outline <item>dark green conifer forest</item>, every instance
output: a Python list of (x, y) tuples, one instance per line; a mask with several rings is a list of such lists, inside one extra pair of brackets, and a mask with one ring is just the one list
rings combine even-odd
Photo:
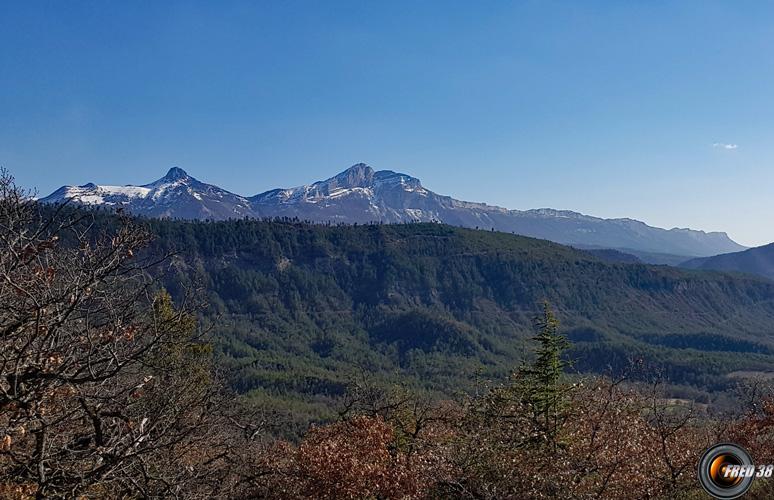
[(428, 224), (338, 226), (310, 224), (292, 220), (205, 222), (159, 221), (144, 221), (154, 236), (151, 251), (155, 254), (173, 253), (163, 272), (162, 281), (174, 296), (198, 287), (209, 305), (203, 317), (211, 326), (219, 360), (235, 390), (259, 402), (288, 407), (317, 419), (329, 416), (330, 402), (344, 393), (348, 384), (364, 374), (386, 383), (399, 384), (443, 397), (472, 390), (478, 383), (506, 377), (518, 362), (528, 359), (533, 319), (546, 300), (551, 304), (572, 347), (565, 356), (573, 362), (569, 373), (617, 374), (638, 363), (669, 382), (674, 395), (706, 403), (723, 402), (725, 392), (736, 386), (735, 372), (768, 371), (774, 360), (774, 283), (753, 277), (639, 264), (606, 262), (584, 252), (545, 241), (508, 234)]

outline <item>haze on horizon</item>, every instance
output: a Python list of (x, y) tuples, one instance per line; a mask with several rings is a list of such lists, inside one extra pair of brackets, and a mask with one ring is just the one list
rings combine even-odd
[(625, 2), (490, 2), (485, 8), (461, 2), (389, 3), (238, 2), (0, 2), (0, 164), (11, 171), (21, 184), (46, 195), (65, 183), (143, 184), (161, 177), (171, 165), (180, 166), (199, 179), (245, 195), (312, 182), (330, 176), (357, 162), (413, 175), (434, 192), (515, 209), (551, 207), (602, 217), (631, 217), (655, 226), (723, 231), (749, 247), (773, 242), (774, 128), (774, 67), (767, 63), (774, 48), (774, 3), (685, 2), (673, 6)]

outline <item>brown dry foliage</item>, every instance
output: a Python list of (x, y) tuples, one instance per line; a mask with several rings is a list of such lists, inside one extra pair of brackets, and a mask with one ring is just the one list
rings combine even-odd
[(236, 438), (225, 432), (224, 402), (213, 379), (208, 347), (201, 343), (191, 307), (175, 308), (169, 296), (157, 288), (147, 271), (157, 262), (134, 257), (149, 240), (145, 230), (123, 217), (110, 232), (99, 233), (92, 228), (93, 214), (57, 208), (53, 214), (43, 211), (13, 184), (13, 179), (3, 172), (0, 176), (0, 491), (3, 497), (156, 497), (160, 496), (209, 497), (224, 491), (228, 467), (225, 458)]

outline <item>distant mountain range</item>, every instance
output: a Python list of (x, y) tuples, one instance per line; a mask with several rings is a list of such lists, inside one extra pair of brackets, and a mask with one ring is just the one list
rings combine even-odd
[(684, 268), (740, 272), (762, 276), (774, 280), (774, 243), (763, 246), (749, 249), (741, 252), (737, 252), (703, 258), (698, 258), (690, 260), (681, 264)]
[(90, 184), (79, 186), (64, 186), (40, 201), (48, 203), (60, 203), (70, 199), (76, 203), (124, 209), (136, 215), (158, 218), (203, 219), (219, 220), (248, 217), (288, 217), (321, 222), (362, 223), (441, 222), (452, 225), (501, 231), (539, 238), (577, 247), (623, 249), (647, 262), (649, 254), (667, 255), (665, 261), (675, 261), (739, 251), (746, 248), (730, 239), (726, 233), (674, 228), (669, 230), (653, 227), (633, 219), (604, 219), (569, 211), (544, 208), (523, 211), (459, 200), (435, 193), (423, 187), (419, 179), (404, 174), (386, 170), (376, 171), (364, 164), (357, 164), (331, 178), (295, 188), (275, 189), (250, 197), (244, 197), (195, 179), (179, 168), (173, 168), (160, 180), (141, 186), (114, 186)]

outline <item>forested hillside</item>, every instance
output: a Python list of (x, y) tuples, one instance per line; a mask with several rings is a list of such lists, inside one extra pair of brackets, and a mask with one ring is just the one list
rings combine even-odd
[(163, 280), (175, 297), (187, 286), (202, 286), (211, 305), (209, 314), (221, 359), (235, 388), (259, 401), (294, 402), (298, 411), (318, 412), (332, 398), (343, 393), (348, 382), (362, 375), (449, 395), (491, 378), (502, 379), (524, 358), (534, 316), (542, 300), (553, 305), (573, 346), (574, 371), (607, 373), (625, 369), (632, 361), (646, 364), (651, 374), (660, 373), (675, 386), (676, 394), (709, 402), (710, 392), (727, 389), (734, 383), (726, 374), (740, 370), (769, 371), (774, 365), (774, 284), (764, 280), (657, 266), (606, 262), (587, 253), (545, 241), (501, 233), (454, 228), (436, 224), (325, 226), (295, 222), (242, 220), (212, 223), (147, 220), (154, 236), (153, 252), (177, 251)]
[(744, 251), (717, 255), (712, 257), (698, 258), (690, 260), (681, 264), (681, 267), (693, 269), (708, 269), (753, 274), (761, 276), (769, 279), (774, 279), (774, 243), (750, 249)]

